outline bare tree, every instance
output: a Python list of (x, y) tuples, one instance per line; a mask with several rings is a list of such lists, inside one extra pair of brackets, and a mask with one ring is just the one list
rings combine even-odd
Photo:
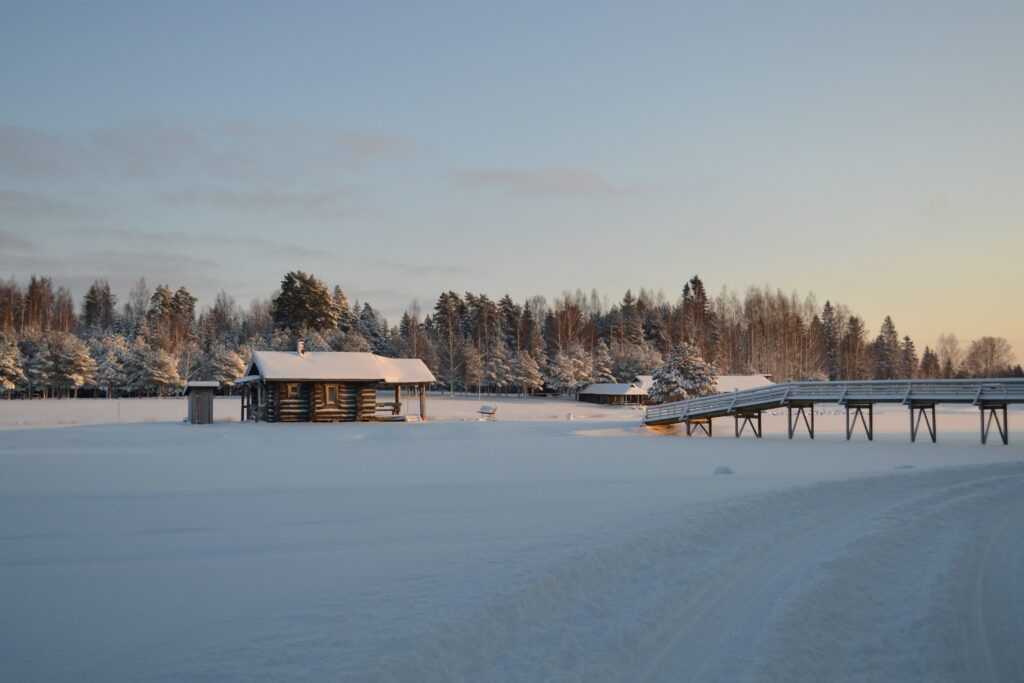
[(971, 343), (964, 362), (966, 370), (973, 377), (998, 377), (1010, 375), (1015, 358), (1008, 341), (1001, 337), (995, 337), (985, 336)]

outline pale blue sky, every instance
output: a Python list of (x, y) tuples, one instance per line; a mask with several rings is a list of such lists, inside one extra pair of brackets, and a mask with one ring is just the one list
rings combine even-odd
[(442, 288), (524, 296), (594, 286), (614, 300), (628, 287), (662, 289), (673, 299), (688, 276), (699, 272), (713, 291), (766, 283), (848, 303), (875, 329), (886, 312), (922, 346), (947, 330), (967, 339), (985, 334), (1007, 336), (1024, 357), (1024, 328), (1019, 302), (1024, 290), (1024, 2), (478, 3), (4, 3), (0, 29), (0, 275), (51, 274), (80, 294), (94, 277), (106, 277), (122, 292), (137, 277), (191, 287), (206, 303), (222, 287), (243, 301), (270, 293), (287, 269), (303, 268), (394, 315), (416, 296), (427, 306)]

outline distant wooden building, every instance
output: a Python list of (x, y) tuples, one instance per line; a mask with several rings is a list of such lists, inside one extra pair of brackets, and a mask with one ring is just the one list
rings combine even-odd
[(648, 403), (649, 399), (646, 391), (639, 388), (633, 383), (593, 383), (580, 390), (577, 395), (578, 400), (593, 403), (611, 405), (624, 405), (628, 404), (641, 405)]
[[(650, 403), (649, 392), (653, 384), (653, 375), (638, 375), (629, 383), (596, 383), (588, 385), (578, 393), (578, 400), (586, 402), (615, 405), (646, 405)], [(773, 385), (769, 375), (752, 374), (750, 375), (720, 375), (717, 379), (717, 392), (722, 393)]]
[[(305, 352), (301, 341), (296, 352), (256, 351), (248, 363), (245, 375), (236, 383), (242, 387), (241, 420), (276, 422), (338, 422), (400, 419), (403, 387), (419, 391), (419, 418), (426, 420), (426, 387), (437, 380), (421, 360), (387, 358), (366, 352)], [(378, 389), (394, 390), (394, 401), (377, 402)]]

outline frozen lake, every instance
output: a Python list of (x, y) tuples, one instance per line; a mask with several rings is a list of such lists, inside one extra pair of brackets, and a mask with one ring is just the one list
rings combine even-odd
[[(978, 446), (977, 414), (960, 408), (939, 413), (939, 443), (908, 443), (906, 412), (892, 407), (879, 414), (875, 443), (842, 439), (842, 417), (823, 410), (816, 441), (784, 439), (785, 417), (767, 417), (764, 440), (733, 439), (728, 420), (712, 440), (659, 434), (638, 427), (639, 412), (559, 401), (484, 399), (431, 399), (434, 421), (423, 424), (259, 425), (224, 422), (199, 428), (182, 425), (183, 401), (122, 401), (119, 425), (101, 401), (14, 401), (0, 408), (0, 679), (9, 680), (669, 680), (1011, 680), (1022, 664), (1024, 541), (1017, 522), (1024, 517), (1024, 469), (1020, 411), (1011, 412), (1011, 446)], [(500, 405), (497, 423), (474, 421), (480, 402)], [(218, 404), (218, 417), (230, 418), (237, 402)]]

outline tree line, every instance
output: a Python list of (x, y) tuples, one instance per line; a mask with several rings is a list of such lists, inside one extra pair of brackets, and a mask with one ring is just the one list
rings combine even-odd
[(950, 333), (919, 352), (910, 336), (900, 334), (890, 316), (883, 318), (876, 337), (870, 337), (863, 319), (843, 306), (764, 287), (751, 287), (741, 296), (725, 289), (711, 297), (698, 275), (685, 282), (674, 302), (645, 289), (627, 291), (619, 301), (610, 305), (596, 292), (566, 292), (551, 301), (539, 295), (517, 302), (507, 295), (495, 300), (482, 293), (442, 292), (427, 311), (414, 302), (394, 325), (367, 302), (350, 302), (340, 287), (330, 288), (310, 273), (287, 272), (272, 298), (255, 300), (244, 308), (223, 291), (202, 311), (188, 289), (161, 284), (152, 289), (140, 278), (121, 305), (106, 280), (95, 280), (78, 303), (66, 287), (55, 287), (51, 278), (32, 276), (24, 286), (13, 280), (0, 283), (0, 388), (9, 397), (163, 395), (178, 390), (188, 379), (216, 379), (229, 392), (253, 350), (293, 350), (301, 337), (310, 351), (370, 351), (386, 356), (422, 358), (448, 392), (574, 392), (591, 382), (627, 382), (639, 374), (649, 374), (680, 355), (681, 345), (725, 374), (763, 373), (778, 381), (1024, 376), (1005, 338), (984, 336), (964, 346)]

